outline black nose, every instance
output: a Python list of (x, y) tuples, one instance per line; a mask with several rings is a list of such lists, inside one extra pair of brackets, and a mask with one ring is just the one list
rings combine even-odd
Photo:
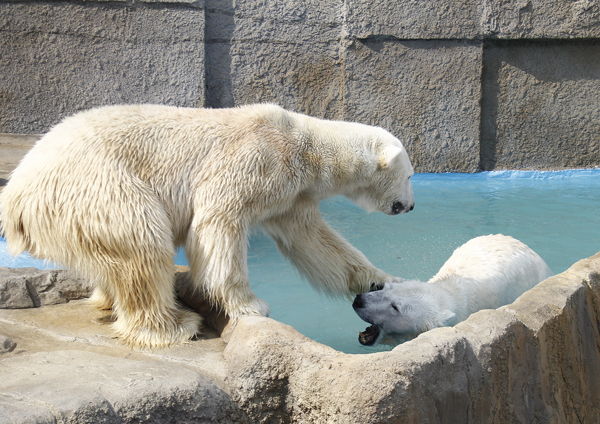
[(414, 204), (410, 206), (409, 211), (412, 211), (414, 208)]
[(354, 309), (359, 309), (363, 307), (364, 306), (363, 304), (362, 295), (360, 294), (358, 294), (355, 299), (352, 305)]

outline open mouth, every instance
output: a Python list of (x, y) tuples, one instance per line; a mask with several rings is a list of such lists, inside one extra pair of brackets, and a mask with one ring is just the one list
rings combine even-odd
[(363, 345), (370, 346), (374, 345), (375, 342), (380, 333), (379, 329), (376, 325), (372, 325), (367, 327), (364, 332), (359, 332), (359, 336), (358, 338), (359, 342)]

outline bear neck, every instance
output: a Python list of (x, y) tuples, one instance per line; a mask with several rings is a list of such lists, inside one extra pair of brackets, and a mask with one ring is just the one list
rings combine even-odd
[(423, 282), (418, 280), (406, 281), (399, 284), (406, 284), (406, 291), (411, 290), (415, 293), (420, 293), (421, 295), (433, 300), (437, 307), (441, 309), (448, 309), (453, 311), (456, 307), (454, 296), (448, 296), (447, 290), (443, 283), (441, 285), (440, 282), (433, 284), (427, 282)]
[(351, 122), (322, 120), (299, 114), (293, 114), (300, 132), (300, 138), (305, 140), (305, 148), (312, 153), (311, 157), (319, 163), (310, 163), (315, 171), (314, 176), (322, 198), (353, 191), (356, 187), (360, 187), (374, 170), (377, 162), (372, 141), (372, 129), (364, 125)]

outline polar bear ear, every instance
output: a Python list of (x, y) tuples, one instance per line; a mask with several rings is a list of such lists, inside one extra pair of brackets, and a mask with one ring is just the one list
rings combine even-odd
[(441, 323), (442, 321), (442, 325), (449, 325), (449, 323), (456, 315), (455, 313), (449, 310), (442, 310), (439, 316)]
[(392, 168), (399, 164), (400, 156), (403, 152), (403, 148), (393, 145), (389, 146), (386, 146), (383, 150), (380, 157), (379, 162), (379, 166), (381, 169)]

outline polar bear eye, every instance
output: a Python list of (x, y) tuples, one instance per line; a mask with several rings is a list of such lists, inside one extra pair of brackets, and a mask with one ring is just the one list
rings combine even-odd
[(399, 312), (399, 311), (398, 307), (394, 304), (391, 304), (392, 308), (397, 312)]

